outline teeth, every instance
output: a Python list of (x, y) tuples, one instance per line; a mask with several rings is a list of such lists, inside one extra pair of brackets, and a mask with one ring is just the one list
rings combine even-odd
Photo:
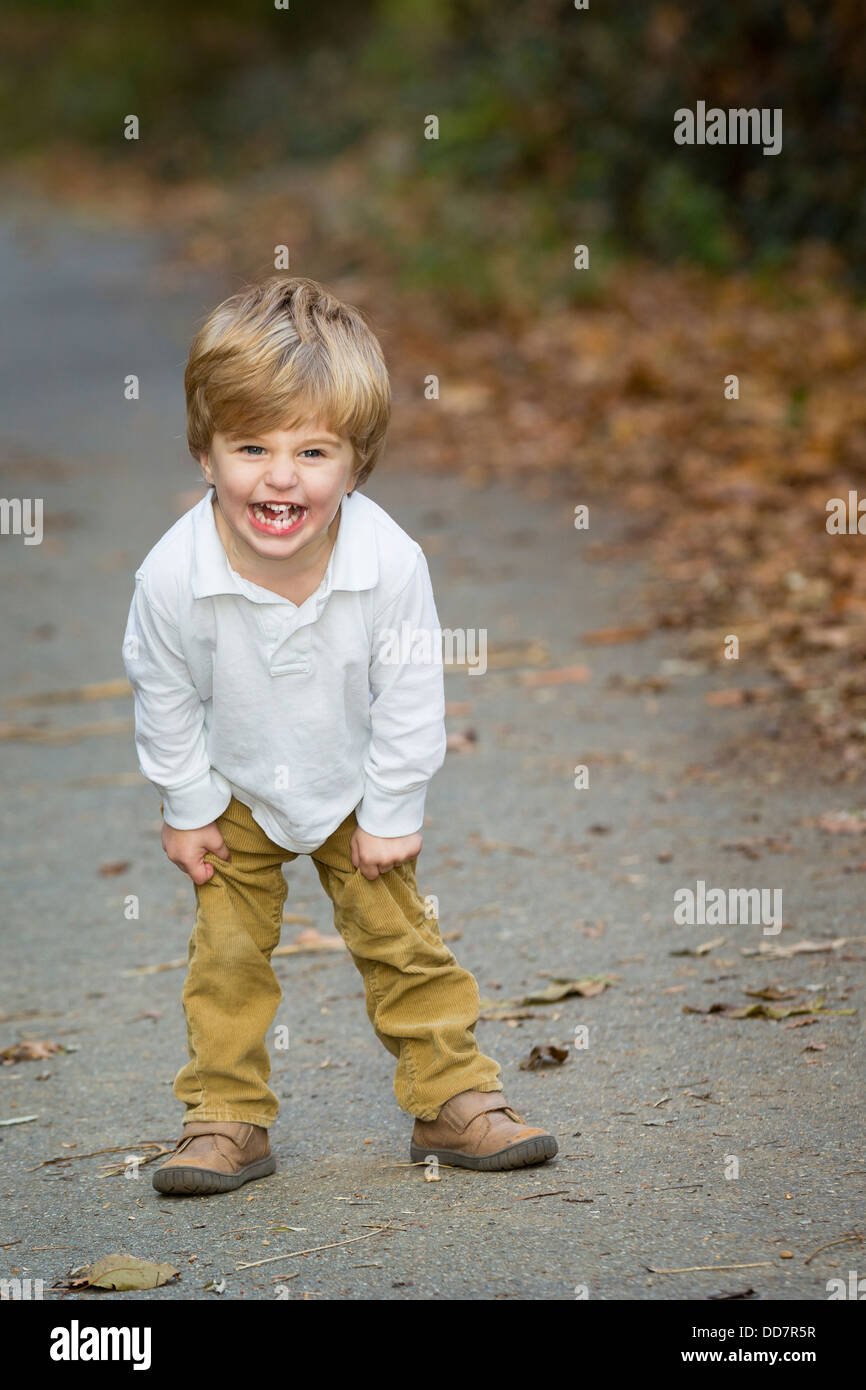
[(257, 504), (252, 504), (252, 509), (257, 519), (280, 529), (287, 529), (297, 521), (305, 512), (305, 508), (291, 504)]

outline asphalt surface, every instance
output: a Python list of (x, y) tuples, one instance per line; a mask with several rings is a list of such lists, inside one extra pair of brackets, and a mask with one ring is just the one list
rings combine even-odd
[[(864, 1264), (862, 1240), (817, 1249), (863, 1228), (863, 997), (862, 838), (825, 833), (814, 822), (827, 811), (858, 808), (857, 791), (779, 738), (774, 702), (717, 708), (703, 698), (714, 689), (772, 684), (772, 678), (742, 662), (695, 663), (676, 631), (607, 646), (585, 643), (585, 632), (642, 621), (642, 568), (622, 542), (629, 516), (594, 507), (588, 534), (573, 529), (574, 497), (425, 477), (408, 458), (386, 458), (365, 488), (426, 549), (443, 627), (482, 628), (505, 663), (480, 676), (448, 671), (449, 733), (470, 734), (466, 751), (453, 750), (429, 790), (418, 886), (438, 897), (441, 928), (494, 1007), (549, 985), (552, 977), (613, 976), (603, 994), (532, 1007), (535, 1017), (478, 1023), (480, 1045), (499, 1060), (509, 1103), (558, 1136), (559, 1156), (541, 1167), (498, 1175), (443, 1168), (436, 1183), (408, 1163), (411, 1121), (394, 1102), (391, 1060), (368, 1027), (359, 976), (344, 953), (297, 955), (278, 960), (290, 1048), (273, 1052), (272, 1084), (283, 1105), (272, 1134), (277, 1174), (224, 1196), (175, 1200), (154, 1193), (147, 1164), (133, 1177), (101, 1175), (101, 1166), (176, 1139), (182, 1114), (170, 1087), (185, 1055), (180, 969), (127, 974), (186, 955), (194, 889), (161, 853), (158, 795), (137, 773), (129, 699), (2, 708), (5, 723), (40, 726), (47, 740), (3, 739), (0, 841), (4, 974), (0, 1050), (24, 1039), (57, 1041), (67, 1050), (0, 1067), (0, 1120), (37, 1118), (0, 1128), (0, 1276), (42, 1278), (46, 1297), (59, 1298), (71, 1270), (119, 1250), (174, 1265), (181, 1277), (151, 1292), (111, 1295), (121, 1299), (575, 1299), (685, 1300), (752, 1289), (757, 1299), (827, 1299), (827, 1280)], [(13, 200), (0, 227), (4, 394), (0, 451), (3, 497), (44, 498), (43, 543), (1, 536), (4, 700), (124, 677), (119, 651), (137, 563), (201, 490), (184, 445), (182, 369), (195, 323), (232, 286), (165, 275), (158, 243)], [(701, 880), (711, 887), (782, 889), (785, 928), (674, 924), (674, 893)], [(746, 990), (798, 990), (780, 1003), (853, 1011), (777, 1020), (682, 1011), (758, 1003)], [(330, 932), (331, 911), (309, 859), (288, 866), (289, 911)], [(544, 643), (544, 667), (588, 666), (588, 680), (532, 687), (515, 643)], [(834, 950), (770, 959), (744, 949), (860, 937)], [(521, 1070), (534, 1045), (569, 1049), (561, 1065)], [(124, 400), (126, 375), (140, 377), (140, 401)], [(83, 733), (72, 741), (47, 741), (58, 726)], [(574, 788), (576, 765), (588, 765), (590, 787)], [(124, 916), (127, 894), (139, 896), (139, 920)], [(704, 956), (675, 954), (721, 937)], [(64, 1297), (85, 1303), (105, 1296), (84, 1290)]]

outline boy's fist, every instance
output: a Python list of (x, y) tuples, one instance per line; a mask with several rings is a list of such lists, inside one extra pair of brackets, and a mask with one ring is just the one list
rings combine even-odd
[(418, 855), (422, 845), (422, 836), (418, 832), (407, 836), (388, 838), (376, 837), (356, 826), (350, 841), (350, 850), (353, 866), (360, 869), (364, 877), (371, 881), (398, 864), (402, 863)]
[(214, 866), (204, 861), (204, 855), (209, 852), (230, 863), (231, 856), (216, 822), (197, 829), (187, 830), (176, 829), (164, 822), (162, 830), (162, 845), (167, 856), (175, 865), (192, 878), (193, 882), (199, 885), (208, 882), (215, 872)]

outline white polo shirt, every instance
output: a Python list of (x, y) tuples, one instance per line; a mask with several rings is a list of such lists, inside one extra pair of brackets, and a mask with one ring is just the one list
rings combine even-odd
[[(135, 741), (141, 772), (162, 794), (164, 821), (178, 829), (199, 828), (213, 822), (236, 796), (275, 843), (299, 854), (318, 848), (354, 808), (361, 828), (379, 837), (398, 837), (419, 831), (422, 825), (427, 784), (446, 758), (444, 684), (439, 623), (426, 559), (419, 545), (375, 502), (358, 491), (342, 498), (340, 524), (323, 581), (301, 606), (238, 575), (231, 567), (214, 522), (212, 488), (159, 539), (137, 571), (123, 647), (124, 665), (134, 693)], [(432, 633), (432, 659), (423, 659), (423, 643), (396, 660), (382, 633)]]

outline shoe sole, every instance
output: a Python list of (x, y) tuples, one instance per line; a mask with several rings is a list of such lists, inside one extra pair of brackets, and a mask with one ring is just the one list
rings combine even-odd
[(249, 1164), (233, 1174), (191, 1166), (162, 1167), (153, 1174), (152, 1185), (158, 1192), (175, 1195), (202, 1195), (233, 1191), (248, 1182), (272, 1174), (276, 1167), (275, 1155), (269, 1155)]
[(491, 1154), (483, 1155), (471, 1155), (445, 1149), (423, 1148), (414, 1143), (410, 1142), (410, 1156), (413, 1162), (425, 1162), (431, 1155), (447, 1165), (462, 1166), (483, 1171), (503, 1171), (542, 1163), (555, 1156), (558, 1150), (558, 1145), (553, 1135), (532, 1136)]

